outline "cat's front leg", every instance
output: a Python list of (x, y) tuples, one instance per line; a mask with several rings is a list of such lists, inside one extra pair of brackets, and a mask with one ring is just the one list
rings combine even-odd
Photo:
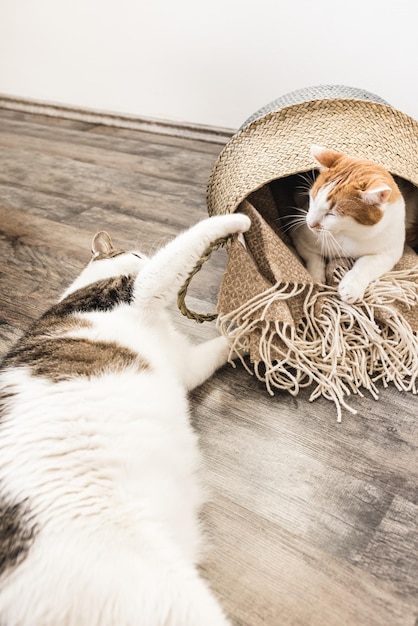
[(324, 259), (318, 255), (310, 255), (306, 260), (306, 268), (313, 278), (315, 282), (321, 284), (325, 284), (326, 280), (326, 267)]
[(190, 346), (187, 358), (185, 363), (184, 378), (184, 384), (187, 390), (191, 390), (198, 386), (214, 374), (215, 371), (227, 363), (230, 350), (229, 343), (225, 337), (221, 336), (197, 345)]
[(186, 280), (207, 248), (216, 240), (237, 233), (242, 233), (248, 230), (251, 224), (250, 220), (246, 215), (239, 213), (211, 217), (200, 222), (181, 234), (160, 250), (148, 263), (144, 270), (139, 273), (135, 283), (134, 299), (140, 302), (157, 303), (167, 305), (175, 298), (179, 290)]
[(306, 268), (316, 283), (325, 284), (326, 278), (326, 266), (325, 261), (320, 251), (320, 246), (318, 242), (318, 238), (306, 226), (302, 226), (292, 234), (292, 239), (295, 247), (300, 256), (306, 264)]
[(357, 259), (352, 268), (347, 272), (338, 285), (338, 292), (342, 300), (351, 304), (361, 301), (367, 288), (370, 283), (392, 269), (400, 257), (386, 254), (384, 255), (367, 255)]
[(297, 248), (300, 255), (305, 262), (307, 270), (312, 277), (316, 283), (325, 284), (326, 280), (326, 266), (324, 258), (320, 254), (306, 250), (301, 251)]

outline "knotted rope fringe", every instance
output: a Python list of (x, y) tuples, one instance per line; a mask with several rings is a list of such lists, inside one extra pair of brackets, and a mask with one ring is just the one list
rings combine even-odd
[[(342, 302), (335, 286), (326, 286), (320, 291), (315, 290), (313, 285), (278, 284), (262, 292), (237, 309), (218, 318), (218, 328), (231, 342), (230, 361), (238, 357), (249, 373), (253, 373), (243, 357), (248, 351), (253, 359), (253, 370), (258, 379), (265, 382), (268, 392), (274, 396), (274, 389), (285, 390), (295, 396), (301, 388), (316, 384), (308, 400), (312, 401), (321, 396), (336, 403), (337, 421), (341, 421), (343, 407), (352, 413), (357, 412), (345, 399), (352, 394), (363, 396), (361, 388), (367, 390), (375, 400), (379, 398), (378, 381), (386, 387), (391, 381), (399, 390), (417, 393), (418, 364), (418, 337), (405, 318), (397, 313), (395, 304), (400, 303), (407, 308), (418, 305), (418, 266), (411, 270), (392, 271), (368, 287), (363, 302), (355, 306)], [(275, 302), (292, 298), (306, 290), (302, 322), (296, 327), (290, 324), (267, 320), (268, 308)], [(250, 344), (250, 335), (254, 336), (254, 331), (258, 331), (259, 341), (255, 349), (256, 357)]]

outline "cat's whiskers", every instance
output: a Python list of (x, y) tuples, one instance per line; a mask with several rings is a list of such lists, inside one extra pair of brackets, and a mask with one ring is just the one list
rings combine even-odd
[(340, 259), (344, 256), (344, 251), (340, 243), (336, 239), (332, 232), (325, 230), (321, 230), (320, 235), (321, 255), (325, 258), (336, 258)]
[(325, 262), (328, 256), (328, 239), (327, 232), (322, 230), (321, 230), (317, 232), (318, 240), (320, 248), (320, 254), (324, 262)]
[(286, 223), (282, 225), (282, 231), (285, 233), (291, 231), (293, 232), (306, 225), (306, 220), (305, 216), (291, 216), (286, 219)]
[(307, 211), (300, 207), (296, 206), (292, 206), (288, 208), (290, 209), (299, 213), (300, 214), (291, 214), (284, 217), (282, 219), (281, 229), (283, 233), (293, 232), (297, 230), (306, 224), (306, 215)]
[(308, 195), (310, 190), (311, 189), (316, 178), (316, 175), (314, 170), (312, 170), (299, 175), (299, 177), (303, 183), (295, 186), (296, 189), (300, 189)]

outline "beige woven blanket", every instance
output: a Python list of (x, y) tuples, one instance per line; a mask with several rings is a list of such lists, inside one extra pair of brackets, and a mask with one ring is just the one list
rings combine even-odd
[(218, 308), (220, 330), (232, 340), (231, 359), (249, 351), (250, 364), (241, 356), (244, 366), (265, 382), (268, 392), (273, 394), (275, 389), (286, 390), (295, 396), (302, 387), (312, 387), (311, 400), (322, 396), (335, 402), (339, 422), (343, 407), (354, 413), (355, 409), (346, 401), (351, 394), (363, 395), (365, 389), (377, 400), (380, 387), (393, 383), (399, 390), (417, 393), (418, 363), (418, 254), (406, 247), (403, 257), (393, 270), (370, 285), (362, 302), (353, 306), (339, 299), (336, 285), (353, 262), (348, 259), (334, 261), (327, 266), (327, 287), (316, 286), (297, 255), (277, 227), (277, 211), (266, 188), (254, 193), (240, 205), (240, 210), (248, 214), (253, 225), (245, 237), (245, 246), (237, 238), (229, 245), (228, 264), (219, 293)]

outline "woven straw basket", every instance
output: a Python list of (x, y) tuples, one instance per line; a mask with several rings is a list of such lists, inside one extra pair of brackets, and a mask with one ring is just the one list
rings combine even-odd
[[(245, 247), (235, 238), (228, 245), (228, 263), (218, 298), (219, 329), (231, 340), (231, 358), (240, 357), (244, 366), (262, 380), (271, 394), (278, 388), (296, 395), (302, 387), (313, 387), (310, 400), (322, 396), (335, 402), (339, 420), (342, 406), (355, 413), (345, 399), (352, 394), (362, 394), (361, 389), (367, 389), (377, 400), (380, 384), (394, 383), (399, 390), (417, 393), (418, 369), (418, 256), (408, 247), (395, 269), (371, 285), (361, 303), (353, 305), (342, 302), (337, 291), (338, 282), (353, 261), (345, 259), (328, 264), (326, 286), (316, 285), (285, 235), (277, 227), (277, 202), (272, 193), (272, 182), (316, 169), (309, 150), (313, 143), (376, 162), (397, 176), (418, 187), (418, 123), (372, 93), (344, 86), (320, 86), (296, 91), (275, 100), (249, 118), (223, 149), (214, 166), (208, 183), (207, 202), (210, 215), (230, 213), (239, 210), (247, 213), (252, 219), (251, 229), (245, 236)], [(250, 360), (242, 358), (242, 353), (249, 354)]]
[(221, 153), (210, 176), (207, 195), (208, 210), (210, 215), (234, 212), (243, 199), (272, 180), (313, 169), (315, 166), (310, 155), (310, 144), (321, 145), (376, 162), (395, 174), (418, 186), (418, 123), (410, 117), (395, 109), (379, 97), (366, 91), (344, 86), (335, 85), (313, 87), (299, 90), (278, 98), (252, 115), (232, 138)]

